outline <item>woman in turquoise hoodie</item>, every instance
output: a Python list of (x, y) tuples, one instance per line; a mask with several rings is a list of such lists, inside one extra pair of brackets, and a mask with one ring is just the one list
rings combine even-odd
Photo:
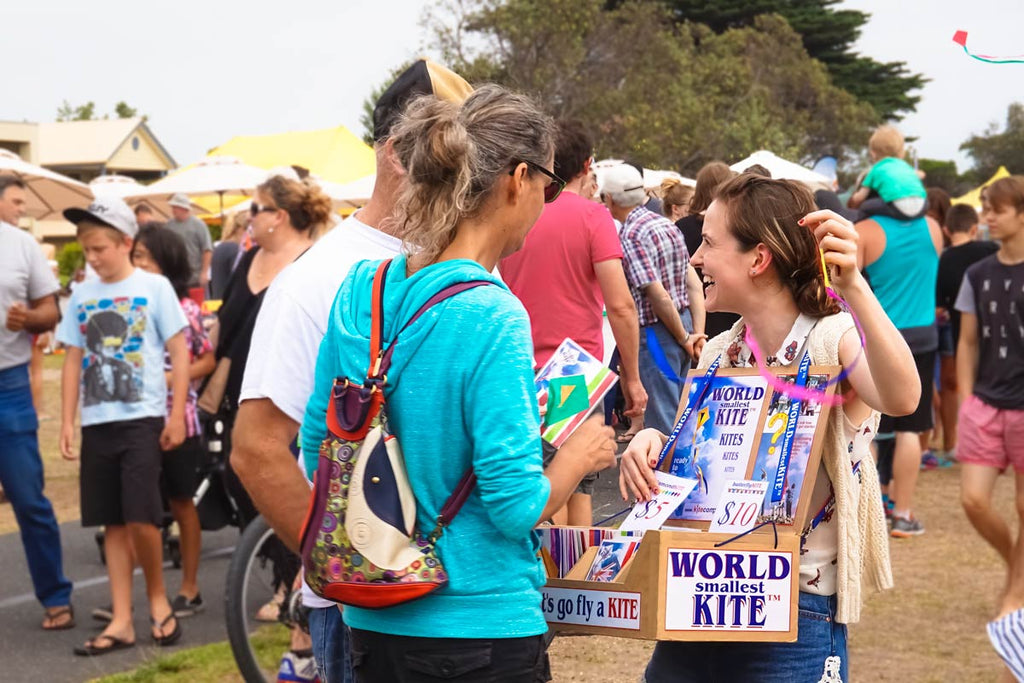
[[(538, 408), (533, 387), (533, 355), (529, 319), (522, 305), (492, 272), (500, 259), (519, 249), (546, 202), (554, 199), (564, 184), (551, 171), (553, 152), (552, 123), (530, 99), (494, 86), (483, 86), (460, 106), (427, 96), (412, 103), (391, 140), (409, 179), (389, 230), (402, 238), (412, 256), (397, 256), (388, 272), (384, 290), (384, 339), (388, 342), (422, 304), (450, 283), (485, 279), (492, 284), (465, 291), (433, 307), (398, 338), (385, 391), (391, 422), (402, 445), (406, 467), (416, 499), (418, 528), (431, 528), (441, 508), (469, 467), (477, 476), (476, 488), (436, 546), (450, 578), (447, 586), (418, 600), (379, 610), (345, 607), (345, 620), (352, 630), (352, 663), (358, 681), (406, 680), (422, 676), (461, 681), (536, 681), (546, 665), (541, 635), (548, 629), (540, 608), (540, 588), (545, 580), (533, 528), (564, 504), (584, 474), (614, 465), (613, 432), (598, 420), (589, 420), (568, 440), (547, 470), (542, 469)], [(325, 417), (332, 380), (339, 376), (357, 377), (366, 375), (371, 321), (371, 285), (378, 263), (363, 262), (354, 267), (338, 291), (318, 357), (315, 388), (302, 427), (302, 447), (315, 453), (326, 433)]]

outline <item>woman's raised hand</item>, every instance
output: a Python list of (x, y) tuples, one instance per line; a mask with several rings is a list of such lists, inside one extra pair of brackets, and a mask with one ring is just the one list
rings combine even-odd
[(829, 276), (834, 286), (841, 290), (850, 286), (861, 277), (858, 266), (858, 233), (851, 222), (831, 210), (820, 210), (807, 214), (798, 222), (812, 231), (823, 253), (826, 265), (831, 267)]

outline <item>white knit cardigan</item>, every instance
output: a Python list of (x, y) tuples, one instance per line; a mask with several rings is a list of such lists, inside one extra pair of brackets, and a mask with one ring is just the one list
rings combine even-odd
[[(824, 438), (822, 460), (835, 492), (836, 503), (835, 510), (838, 526), (837, 592), (838, 596), (837, 621), (846, 624), (859, 622), (862, 601), (861, 580), (865, 576), (876, 590), (886, 590), (893, 586), (889, 554), (889, 537), (881, 502), (881, 495), (877, 470), (870, 451), (864, 454), (859, 473), (861, 484), (858, 497), (844, 437), (844, 409), (840, 406), (832, 409)], [(849, 314), (841, 313), (819, 319), (809, 334), (807, 345), (813, 363), (819, 365), (840, 365), (838, 354), (840, 338), (855, 325)], [(715, 358), (724, 355), (729, 345), (738, 335), (744, 324), (742, 317), (730, 330), (709, 340), (701, 353), (700, 368), (707, 368)], [(869, 423), (876, 434), (880, 414), (873, 410)]]

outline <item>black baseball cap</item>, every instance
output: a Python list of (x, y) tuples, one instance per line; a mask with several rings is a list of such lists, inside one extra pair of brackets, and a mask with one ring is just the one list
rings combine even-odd
[(459, 75), (447, 68), (424, 58), (417, 60), (397, 77), (376, 102), (373, 113), (373, 136), (375, 142), (380, 142), (390, 136), (393, 127), (400, 117), (409, 101), (416, 96), (430, 94), (445, 100), (461, 103), (473, 92), (472, 87)]

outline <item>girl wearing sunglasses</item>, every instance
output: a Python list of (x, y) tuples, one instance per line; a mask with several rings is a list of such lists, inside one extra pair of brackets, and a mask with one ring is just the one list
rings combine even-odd
[[(377, 610), (345, 607), (344, 618), (351, 630), (353, 670), (358, 681), (427, 680), (532, 682), (545, 679), (543, 634), (548, 630), (540, 605), (545, 570), (537, 561), (532, 529), (564, 505), (584, 474), (614, 465), (613, 432), (598, 421), (588, 421), (565, 443), (546, 472), (542, 470), (540, 424), (533, 380), (533, 354), (529, 319), (522, 305), (492, 272), (500, 259), (519, 249), (546, 202), (554, 200), (564, 183), (553, 174), (553, 124), (529, 98), (491, 85), (478, 88), (461, 106), (429, 97), (413, 101), (391, 139), (408, 181), (389, 229), (406, 243), (407, 254), (394, 258), (385, 278), (383, 298), (384, 344), (389, 343), (413, 313), (449, 284), (481, 280), (488, 283), (456, 295), (432, 307), (397, 339), (384, 393), (415, 497), (417, 528), (429, 530), (462, 476), (471, 468), (478, 480), (465, 505), (440, 537), (437, 548), (450, 582), (419, 600)], [(325, 417), (333, 378), (366, 376), (370, 344), (372, 280), (380, 262), (362, 262), (354, 267), (338, 291), (317, 362), (315, 387), (302, 424), (302, 447), (317, 452), (326, 433)]]
[[(910, 350), (877, 301), (858, 269), (858, 239), (853, 224), (833, 212), (817, 210), (809, 190), (795, 183), (745, 173), (721, 185), (705, 215), (702, 244), (691, 259), (694, 267), (702, 269), (708, 310), (735, 312), (742, 317), (732, 328), (707, 342), (699, 363), (703, 369), (720, 357), (721, 367), (752, 367), (757, 363), (798, 366), (806, 351), (812, 364), (843, 366), (849, 373), (838, 389), (848, 399), (830, 413), (821, 465), (811, 496), (810, 510), (831, 509), (805, 536), (800, 560), (799, 635), (797, 643), (704, 643), (658, 642), (646, 670), (648, 683), (703, 681), (775, 681), (790, 683), (849, 680), (845, 625), (859, 621), (862, 577), (876, 590), (892, 587), (887, 534), (876, 469), (869, 450), (881, 413), (906, 414), (915, 410), (921, 390)], [(667, 437), (654, 429), (642, 430), (627, 448), (620, 467), (620, 490), (624, 498), (649, 499), (657, 484), (652, 472)], [(822, 262), (830, 269), (831, 281), (862, 325), (867, 344), (863, 347), (854, 321), (827, 292)]]

